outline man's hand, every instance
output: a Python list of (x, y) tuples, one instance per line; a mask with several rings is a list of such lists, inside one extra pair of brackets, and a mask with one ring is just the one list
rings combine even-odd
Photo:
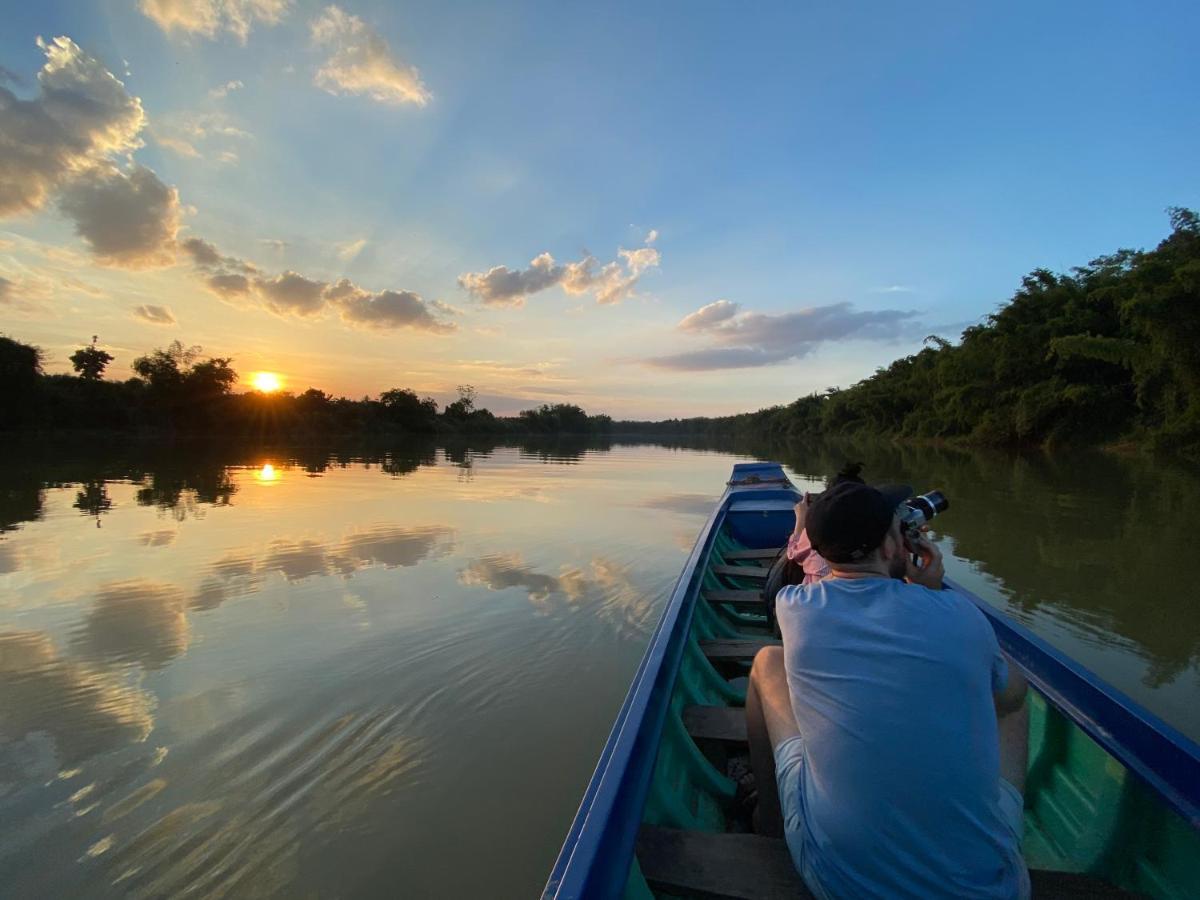
[(918, 541), (913, 549), (920, 559), (920, 565), (915, 565), (910, 556), (906, 553), (906, 578), (908, 582), (921, 585), (933, 590), (939, 590), (943, 589), (944, 567), (942, 553), (938, 547), (922, 536)]

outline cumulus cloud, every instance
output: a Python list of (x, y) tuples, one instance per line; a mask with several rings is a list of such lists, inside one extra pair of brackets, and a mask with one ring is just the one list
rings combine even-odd
[(337, 314), (343, 322), (355, 327), (380, 330), (407, 328), (437, 334), (447, 334), (456, 330), (457, 326), (444, 318), (458, 311), (438, 301), (427, 301), (414, 292), (402, 290), (369, 291), (345, 278), (333, 283), (307, 277), (290, 270), (274, 276), (266, 275), (250, 262), (222, 254), (211, 242), (193, 236), (181, 242), (179, 247), (190, 258), (210, 289), (224, 300), (235, 302), (255, 301), (277, 315), (312, 319), (331, 313)]
[(594, 256), (588, 255), (581, 260), (559, 265), (547, 251), (532, 259), (528, 268), (514, 270), (502, 265), (494, 267), (485, 272), (465, 273), (458, 278), (458, 283), (484, 305), (500, 307), (522, 307), (528, 296), (558, 284), (569, 295), (592, 293), (598, 303), (605, 304), (617, 303), (634, 295), (634, 288), (644, 272), (659, 265), (661, 256), (657, 249), (648, 245), (634, 250), (619, 249), (618, 260), (601, 265)]
[(364, 327), (381, 329), (410, 328), (437, 333), (450, 333), (457, 329), (453, 323), (437, 319), (431, 311), (431, 306), (444, 313), (446, 306), (436, 302), (428, 303), (414, 292), (387, 290), (373, 294), (355, 286), (345, 278), (325, 291), (325, 296), (338, 310), (343, 321)]
[(209, 97), (213, 99), (223, 99), (234, 91), (244, 88), (244, 83), (239, 80), (231, 80), (212, 89), (208, 93)]
[(167, 326), (174, 325), (177, 321), (170, 309), (164, 306), (144, 304), (137, 307), (133, 310), (134, 317), (150, 324)]
[(347, 262), (352, 260), (358, 256), (367, 244), (367, 240), (365, 238), (334, 244), (339, 259)]
[(321, 312), (325, 303), (324, 293), (327, 285), (323, 282), (306, 278), (292, 271), (286, 271), (273, 278), (259, 278), (255, 280), (255, 285), (265, 306), (272, 311), (281, 314), (292, 314), (302, 316), (310, 316)]
[(654, 367), (672, 370), (691, 371), (754, 367), (779, 363), (809, 355), (821, 343), (849, 338), (883, 340), (893, 339), (917, 313), (913, 311), (895, 310), (855, 311), (848, 302), (808, 308), (776, 315), (742, 311), (737, 303), (721, 299), (688, 315), (677, 326), (679, 331), (708, 337), (714, 344), (698, 350), (650, 358), (644, 362)]
[(102, 263), (129, 268), (145, 268), (172, 264), (175, 260), (174, 243), (180, 222), (181, 208), (177, 191), (159, 180), (153, 171), (135, 164), (128, 173), (112, 167), (91, 169), (66, 184), (59, 197), (59, 208), (75, 223), (75, 230)]
[(349, 14), (336, 5), (330, 5), (309, 25), (313, 45), (330, 49), (331, 54), (316, 73), (315, 84), (332, 94), (363, 94), (379, 102), (392, 105), (409, 104), (423, 106), (432, 98), (416, 68), (397, 61), (385, 40), (359, 17)]
[[(49, 44), (38, 40), (47, 60), (38, 75), (39, 95), (27, 102), (0, 85), (0, 216), (40, 210), (53, 198), (99, 263), (134, 269), (170, 265), (187, 259), (212, 292), (225, 300), (257, 303), (278, 315), (312, 317), (333, 313), (351, 326), (375, 329), (405, 328), (443, 334), (457, 327), (446, 319), (455, 309), (404, 290), (369, 291), (344, 279), (334, 284), (289, 271), (272, 276), (246, 260), (222, 254), (211, 242), (196, 236), (179, 239), (183, 208), (177, 191), (146, 167), (125, 159), (143, 144), (139, 136), (147, 121), (139, 99), (128, 94), (121, 82), (68, 38), (59, 37)], [(223, 0), (209, 3), (183, 4), (147, 0), (142, 7), (165, 26), (210, 35), (221, 29), (241, 33), (235, 25), (274, 16), (285, 4), (262, 0)], [(200, 155), (190, 140), (211, 136), (249, 137), (218, 112), (188, 116), (156, 139), (182, 153)], [(337, 34), (362, 36), (371, 47), (372, 34), (356, 18), (328, 11), (331, 41)], [(157, 324), (172, 324), (174, 317), (166, 307), (146, 305), (133, 310), (136, 317)], [(13, 309), (19, 288), (24, 302), (28, 285), (6, 278), (0, 285), (0, 302)], [(336, 247), (349, 260), (365, 246), (365, 238)], [(231, 91), (237, 83), (229, 82), (223, 88)]]
[(56, 37), (49, 43), (38, 39), (47, 60), (37, 75), (38, 93), (32, 100), (22, 100), (0, 85), (0, 217), (41, 209), (64, 182), (118, 154), (130, 153), (141, 145), (139, 134), (145, 124), (145, 114), (139, 99), (128, 94), (123, 84), (67, 37)]
[(167, 33), (195, 34), (211, 39), (221, 32), (228, 32), (244, 45), (254, 24), (273, 25), (280, 22), (290, 7), (290, 0), (139, 0), (139, 10)]

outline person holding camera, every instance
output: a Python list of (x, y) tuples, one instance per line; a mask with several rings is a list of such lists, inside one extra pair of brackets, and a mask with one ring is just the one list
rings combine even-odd
[(915, 529), (902, 532), (899, 491), (850, 482), (835, 486), (812, 501), (803, 523), (813, 547), (830, 564), (830, 577), (809, 585), (786, 586), (775, 603), (783, 647), (767, 647), (754, 658), (746, 704), (748, 733), (759, 798), (756, 821), (759, 832), (785, 838), (800, 874), (816, 897), (939, 897), (1020, 898), (1029, 896), (1029, 876), (1020, 854), (1028, 726), (1025, 678), (1007, 662), (985, 617), (970, 600), (944, 588), (942, 552)]

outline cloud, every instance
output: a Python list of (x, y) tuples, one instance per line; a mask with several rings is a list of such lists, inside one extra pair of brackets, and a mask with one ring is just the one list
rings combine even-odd
[(332, 94), (364, 94), (379, 102), (394, 105), (407, 104), (426, 105), (431, 98), (416, 67), (397, 62), (386, 41), (359, 17), (349, 14), (336, 5), (330, 5), (309, 25), (313, 46), (328, 47), (332, 53), (316, 73), (315, 84)]
[(443, 318), (458, 311), (438, 301), (427, 301), (414, 292), (401, 290), (369, 291), (344, 278), (332, 284), (288, 270), (276, 276), (267, 276), (251, 263), (221, 253), (212, 243), (194, 236), (182, 242), (180, 247), (191, 259), (211, 290), (221, 298), (230, 301), (256, 300), (265, 308), (280, 316), (295, 316), (312, 319), (333, 312), (349, 325), (371, 329), (394, 329), (405, 328), (446, 335), (456, 330), (457, 326)]
[(266, 307), (280, 315), (291, 314), (305, 317), (318, 314), (323, 310), (325, 303), (324, 292), (327, 286), (324, 282), (308, 279), (289, 270), (273, 278), (257, 278), (254, 283)]
[(183, 592), (176, 586), (140, 580), (107, 584), (99, 592), (83, 627), (72, 643), (81, 655), (116, 662), (135, 662), (148, 669), (160, 669), (172, 659), (186, 651), (190, 641), (190, 627), (186, 616)]
[(644, 272), (659, 265), (661, 256), (658, 250), (647, 245), (633, 250), (619, 249), (619, 260), (602, 265), (590, 254), (580, 260), (562, 265), (557, 264), (549, 252), (544, 252), (533, 259), (526, 270), (513, 270), (504, 265), (496, 266), (485, 272), (465, 273), (458, 278), (458, 283), (484, 305), (498, 307), (522, 307), (528, 296), (558, 284), (570, 296), (591, 292), (599, 304), (613, 304), (633, 296), (635, 286)]
[(738, 304), (720, 299), (688, 315), (676, 327), (682, 332), (709, 337), (715, 344), (703, 349), (645, 359), (647, 365), (668, 370), (689, 371), (755, 367), (780, 363), (810, 354), (821, 343), (851, 338), (881, 340), (894, 339), (917, 312), (899, 310), (855, 311), (848, 302), (808, 308), (776, 315), (741, 311)]
[(150, 324), (168, 326), (176, 324), (177, 320), (168, 307), (155, 305), (144, 304), (137, 307), (133, 310), (134, 317)]
[[(346, 280), (332, 284), (290, 271), (271, 276), (246, 260), (224, 255), (202, 237), (178, 238), (183, 208), (177, 190), (161, 181), (152, 170), (128, 159), (143, 144), (139, 136), (147, 121), (139, 99), (128, 94), (123, 84), (67, 37), (59, 37), (49, 44), (38, 40), (47, 60), (38, 75), (39, 96), (25, 102), (0, 85), (0, 216), (41, 210), (52, 197), (100, 263), (135, 270), (170, 265), (188, 258), (213, 293), (226, 300), (253, 300), (277, 314), (311, 317), (333, 312), (349, 325), (375, 329), (407, 328), (445, 334), (457, 327), (444, 319), (455, 309), (404, 290), (368, 291)], [(226, 0), (188, 4), (159, 1), (143, 3), (143, 10), (166, 27), (210, 35), (223, 28), (244, 35), (251, 20), (272, 21), (287, 5), (273, 0)], [(189, 115), (155, 138), (184, 155), (201, 153), (191, 142), (211, 136), (249, 137), (219, 112)], [(30, 291), (27, 283), (5, 279), (0, 298), (11, 308)], [(171, 315), (165, 307), (142, 306), (134, 313), (144, 320), (164, 324)], [(372, 36), (357, 19), (340, 14), (329, 21), (346, 27), (346, 34)], [(364, 238), (339, 247), (348, 258), (365, 246)], [(220, 159), (235, 162), (236, 154), (225, 153)]]
[(683, 331), (702, 331), (718, 323), (731, 318), (736, 315), (739, 309), (738, 304), (722, 299), (706, 305), (695, 312), (690, 314), (680, 321), (677, 328)]
[(651, 229), (647, 234), (644, 240), (644, 244), (651, 245), (659, 238), (659, 233), (657, 229)]
[(94, 168), (80, 175), (64, 186), (59, 198), (59, 208), (74, 221), (76, 231), (102, 263), (127, 268), (146, 268), (172, 264), (175, 260), (174, 241), (180, 222), (181, 209), (176, 189), (166, 185), (148, 168), (135, 164), (128, 173), (114, 167)]
[(47, 59), (37, 76), (38, 94), (33, 100), (20, 100), (9, 90), (0, 86), (0, 217), (40, 210), (65, 182), (117, 155), (130, 153), (142, 145), (138, 136), (146, 120), (140, 100), (127, 94), (124, 85), (67, 37), (56, 37), (49, 43), (37, 40)]
[(233, 35), (244, 45), (254, 24), (275, 25), (282, 19), (290, 7), (290, 0), (139, 0), (139, 10), (169, 34), (180, 32), (199, 35), (211, 39), (223, 31)]
[(347, 262), (356, 258), (368, 242), (364, 237), (357, 240), (334, 244), (338, 258)]
[(211, 275), (206, 280), (207, 287), (223, 299), (229, 299), (249, 295), (251, 288), (251, 282), (245, 275), (237, 274), (221, 274)]
[(232, 92), (244, 88), (244, 83), (239, 80), (231, 80), (210, 90), (207, 95), (213, 99), (223, 99)]
[(13, 298), (15, 283), (10, 279), (0, 276), (0, 304), (5, 304), (11, 301)]
[(456, 330), (455, 324), (437, 319), (430, 310), (431, 306), (445, 312), (445, 305), (434, 301), (427, 303), (418, 295), (412, 292), (387, 290), (373, 294), (358, 288), (345, 278), (326, 290), (325, 296), (338, 310), (343, 321), (364, 327), (385, 329), (398, 328), (409, 328), (437, 333), (449, 333)]
[(155, 134), (154, 139), (157, 144), (176, 153), (181, 156), (189, 158), (198, 158), (202, 155), (194, 145), (183, 139), (159, 134)]

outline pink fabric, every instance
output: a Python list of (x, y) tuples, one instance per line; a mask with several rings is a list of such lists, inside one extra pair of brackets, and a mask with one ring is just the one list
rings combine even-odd
[(789, 560), (800, 564), (805, 574), (802, 583), (806, 585), (817, 583), (829, 575), (831, 571), (827, 562), (811, 545), (806, 530), (802, 530), (799, 535), (793, 534), (789, 539), (786, 551)]

